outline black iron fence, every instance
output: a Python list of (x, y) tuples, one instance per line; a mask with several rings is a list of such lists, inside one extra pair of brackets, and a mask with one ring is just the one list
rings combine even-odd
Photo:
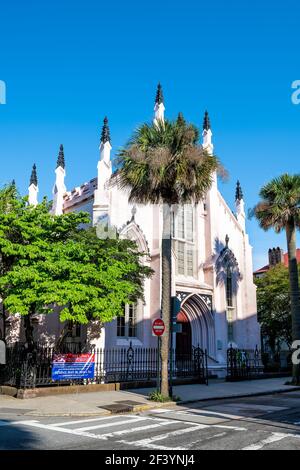
[[(43, 386), (100, 383), (127, 382), (153, 382), (157, 378), (158, 368), (158, 357), (156, 348), (150, 348), (134, 347), (130, 344), (129, 348), (96, 349), (92, 350), (76, 342), (75, 345), (68, 344), (58, 351), (51, 347), (37, 345), (30, 353), (24, 345), (18, 344), (8, 347), (6, 353), (6, 365), (0, 365), (0, 384), (14, 386), (18, 388), (33, 388)], [(94, 375), (93, 379), (66, 379), (57, 381), (52, 379), (52, 373), (54, 354), (61, 354), (70, 352), (74, 354), (85, 353), (93, 353), (95, 358)], [(179, 354), (174, 351), (173, 356), (173, 379), (191, 378), (198, 383), (207, 383), (208, 378), (207, 363), (207, 353), (197, 346), (188, 354)]]
[(264, 372), (264, 366), (262, 362), (261, 352), (256, 346), (256, 349), (249, 350), (230, 347), (227, 351), (227, 374), (226, 381), (234, 381), (247, 380), (255, 378), (259, 378)]

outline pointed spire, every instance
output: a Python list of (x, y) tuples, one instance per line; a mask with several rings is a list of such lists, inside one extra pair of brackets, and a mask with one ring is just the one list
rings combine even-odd
[(65, 164), (64, 153), (64, 149), (62, 144), (61, 143), (59, 153), (57, 161), (57, 168), (59, 167), (63, 167), (61, 168), (65, 169)]
[(34, 164), (32, 168), (32, 170), (30, 180), (30, 185), (33, 184), (36, 186), (38, 185), (37, 176), (36, 168), (36, 164)]
[(158, 83), (157, 90), (156, 94), (155, 103), (159, 105), (159, 104), (164, 103), (163, 93), (162, 91), (162, 87), (160, 83)]
[(16, 182), (14, 178), (11, 182), (11, 186), (16, 187)]
[(237, 182), (236, 189), (235, 200), (237, 201), (241, 201), (243, 198), (243, 194), (241, 186), (239, 180)]
[(103, 124), (101, 136), (101, 143), (105, 144), (107, 142), (111, 143), (110, 136), (110, 132), (108, 124), (108, 119), (105, 115), (104, 121), (103, 119)]
[(226, 234), (225, 241), (226, 248), (228, 248), (229, 241), (229, 237), (228, 234)]
[(209, 130), (211, 127), (210, 121), (207, 109), (205, 112), (203, 124), (203, 130)]
[(182, 124), (182, 126), (185, 125), (185, 120), (183, 114), (180, 112), (179, 111), (177, 118), (177, 125), (181, 126)]

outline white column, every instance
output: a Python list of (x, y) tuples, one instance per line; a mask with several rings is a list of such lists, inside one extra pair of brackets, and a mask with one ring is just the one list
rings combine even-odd
[(38, 186), (36, 169), (36, 165), (34, 163), (32, 170), (30, 181), (30, 184), (28, 190), (29, 195), (28, 200), (29, 205), (31, 205), (36, 206), (38, 203), (37, 194), (38, 196)]
[(58, 167), (57, 167), (55, 171), (56, 175), (56, 179), (55, 184), (53, 188), (53, 200), (52, 213), (55, 215), (62, 215), (63, 213), (63, 197), (66, 191), (66, 187), (64, 181), (66, 173), (64, 169), (60, 166)]
[(153, 122), (156, 126), (157, 125), (159, 121), (164, 123), (164, 112), (165, 110), (162, 89), (160, 82), (157, 87), (157, 91), (156, 96), (154, 110), (154, 117)]
[(30, 206), (31, 205), (36, 206), (38, 203), (37, 197), (38, 191), (38, 186), (36, 186), (33, 184), (31, 184), (28, 189), (29, 195), (28, 201)]
[(245, 208), (242, 190), (241, 186), (239, 181), (237, 181), (236, 192), (235, 200), (236, 210), (236, 215), (237, 219), (243, 230), (245, 232), (246, 219), (245, 214)]
[(65, 164), (63, 144), (62, 146), (61, 144), (57, 161), (57, 166), (55, 171), (56, 175), (56, 179), (55, 184), (52, 191), (53, 195), (53, 200), (52, 213), (55, 215), (63, 215), (64, 194), (66, 193), (66, 187), (64, 182), (66, 174), (65, 169)]
[(98, 221), (102, 218), (108, 214), (109, 206), (109, 196), (108, 183), (112, 174), (111, 153), (112, 147), (110, 141), (110, 137), (107, 118), (105, 118), (104, 121), (99, 149), (100, 151), (100, 159), (97, 166), (98, 173), (98, 177), (97, 188), (94, 192), (93, 217), (93, 225), (97, 225)]

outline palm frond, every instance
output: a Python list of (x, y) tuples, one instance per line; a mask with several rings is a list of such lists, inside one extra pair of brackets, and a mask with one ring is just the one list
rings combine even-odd
[(214, 155), (209, 155), (198, 142), (199, 132), (194, 125), (187, 123), (183, 117), (174, 122), (166, 121), (155, 124), (144, 124), (135, 131), (125, 148), (121, 149), (117, 156), (117, 170), (112, 177), (112, 183), (130, 190), (129, 200), (141, 203), (158, 203), (179, 204), (193, 201), (197, 202), (204, 197), (211, 185), (213, 173), (220, 169), (220, 163)]

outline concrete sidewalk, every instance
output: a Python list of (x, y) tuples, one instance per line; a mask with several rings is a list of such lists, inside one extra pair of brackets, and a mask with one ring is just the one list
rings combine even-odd
[[(18, 399), (5, 395), (0, 395), (0, 415), (18, 414), (29, 416), (93, 416), (111, 414), (112, 412), (141, 411), (158, 407), (176, 407), (176, 403), (172, 402), (162, 403), (153, 402), (148, 400), (148, 395), (153, 388), (146, 388), (121, 391), (78, 393), (43, 397), (39, 397), (23, 400)], [(198, 401), (260, 395), (273, 393), (286, 392), (294, 390), (300, 390), (300, 387), (289, 386), (284, 385), (288, 378), (277, 378), (273, 379), (266, 379), (237, 382), (233, 383), (217, 380), (211, 380), (208, 386), (198, 384), (173, 386), (173, 394), (180, 397), (180, 404)]]

